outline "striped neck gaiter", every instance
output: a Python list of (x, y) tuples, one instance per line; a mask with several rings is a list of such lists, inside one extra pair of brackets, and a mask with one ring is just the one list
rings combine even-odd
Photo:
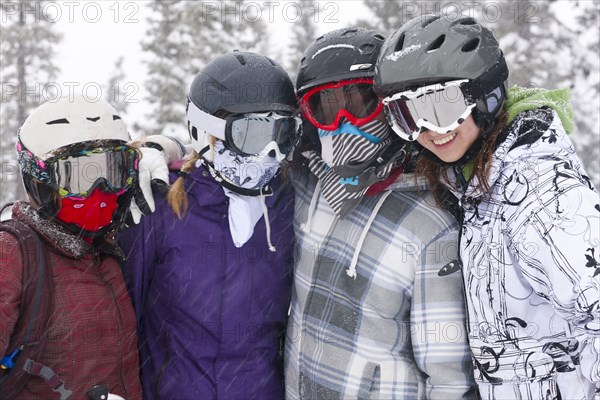
[(392, 132), (387, 124), (378, 120), (374, 120), (358, 128), (350, 123), (344, 123), (335, 131), (319, 130), (322, 151), (320, 155), (314, 152), (308, 154), (309, 168), (321, 182), (323, 194), (328, 203), (340, 218), (344, 218), (358, 205), (368, 189), (371, 185), (386, 178), (389, 174), (393, 166), (392, 159), (382, 167), (376, 167), (372, 165), (373, 160), (392, 142)]

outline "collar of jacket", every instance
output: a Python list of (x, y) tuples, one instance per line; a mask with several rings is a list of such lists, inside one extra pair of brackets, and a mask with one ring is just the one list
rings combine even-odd
[(66, 229), (56, 222), (42, 218), (30, 204), (22, 201), (19, 201), (14, 204), (12, 209), (13, 217), (26, 224), (34, 230), (58, 251), (68, 257), (78, 259), (83, 257), (88, 254), (98, 252), (113, 256), (122, 261), (125, 257), (123, 252), (111, 239), (105, 239), (97, 243), (91, 244), (80, 237), (68, 232)]
[[(491, 188), (498, 180), (505, 167), (506, 161), (510, 152), (517, 148), (533, 144), (542, 138), (555, 120), (560, 121), (558, 114), (552, 108), (544, 106), (545, 107), (525, 111), (519, 114), (504, 128), (506, 130), (499, 136), (503, 139), (498, 144), (491, 161), (492, 165), (489, 172), (488, 183)], [(459, 199), (465, 196), (469, 198), (476, 198), (484, 196), (485, 193), (478, 188), (478, 181), (477, 177), (472, 177), (464, 194), (459, 188), (447, 186)], [(447, 168), (445, 172), (448, 178), (448, 181), (452, 182), (456, 180), (456, 172), (451, 168)], [(560, 129), (564, 131), (561, 123)]]
[(429, 190), (429, 185), (427, 179), (419, 174), (408, 172), (404, 172), (399, 175), (396, 179), (386, 190), (402, 192), (408, 192), (413, 191), (417, 192)]
[[(196, 206), (202, 206), (227, 205), (228, 199), (221, 184), (214, 179), (210, 173), (207, 167), (203, 165), (200, 165), (188, 174), (184, 182), (185, 187), (187, 194), (194, 197), (196, 201)], [(272, 194), (265, 197), (266, 206), (272, 207), (278, 201), (282, 188), (288, 183), (282, 177), (281, 170), (268, 184), (272, 190)], [(170, 179), (172, 184), (178, 177), (176, 171), (171, 171)]]

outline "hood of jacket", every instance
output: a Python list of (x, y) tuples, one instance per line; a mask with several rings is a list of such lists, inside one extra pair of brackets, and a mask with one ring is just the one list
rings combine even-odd
[(574, 113), (570, 101), (570, 89), (566, 88), (552, 90), (548, 90), (541, 88), (527, 88), (514, 86), (509, 89), (506, 102), (504, 106), (507, 113), (507, 119), (510, 124), (520, 113), (544, 107), (548, 107), (556, 111), (567, 134), (572, 134), (575, 128)]
[[(552, 124), (556, 125), (555, 130), (557, 129), (568, 134), (573, 132), (575, 127), (573, 110), (570, 101), (570, 90), (566, 88), (553, 90), (548, 90), (540, 88), (526, 88), (514, 86), (509, 89), (507, 99), (504, 106), (507, 114), (507, 125), (504, 133), (499, 135), (505, 138), (495, 151), (492, 161), (488, 183), (490, 187), (496, 182), (502, 169), (502, 165), (509, 151), (520, 146), (532, 143), (540, 139)], [(465, 194), (471, 197), (478, 197), (484, 194), (481, 190), (477, 189), (479, 183), (477, 177), (472, 177)], [(468, 178), (472, 176), (472, 162), (463, 167), (462, 174)], [(462, 194), (457, 188), (450, 188), (459, 199)], [(445, 173), (450, 177), (455, 174), (452, 169), (448, 168)], [(548, 143), (554, 143), (550, 138)], [(448, 182), (454, 182), (451, 177)]]

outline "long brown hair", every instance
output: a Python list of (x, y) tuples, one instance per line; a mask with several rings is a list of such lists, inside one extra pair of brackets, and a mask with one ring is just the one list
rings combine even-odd
[[(489, 175), (492, 164), (491, 162), (493, 154), (497, 147), (500, 135), (507, 125), (507, 115), (504, 111), (497, 119), (495, 125), (487, 138), (484, 139), (480, 150), (470, 162), (472, 166), (472, 174), (467, 179), (477, 178), (477, 184), (476, 189), (487, 195), (491, 194), (491, 189), (488, 182)], [(427, 179), (438, 204), (441, 204), (440, 193), (440, 186), (444, 184), (453, 188), (457, 188), (456, 182), (449, 182), (448, 177), (445, 172), (449, 166), (440, 163), (423, 156), (419, 156), (417, 163), (416, 170), (418, 174), (423, 176)]]

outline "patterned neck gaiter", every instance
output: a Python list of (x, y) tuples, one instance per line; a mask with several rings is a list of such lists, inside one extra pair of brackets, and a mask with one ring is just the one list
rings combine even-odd
[(279, 170), (281, 160), (270, 156), (268, 151), (261, 152), (260, 154), (251, 156), (242, 156), (224, 146), (223, 142), (219, 140), (215, 143), (214, 150), (214, 159), (213, 163), (215, 170), (219, 172), (223, 178), (227, 179), (231, 183), (236, 186), (247, 189), (257, 189), (262, 187), (272, 180)]
[[(271, 181), (278, 173), (281, 160), (270, 156), (267, 150), (256, 156), (241, 156), (225, 147), (221, 141), (217, 141), (214, 148), (214, 168), (223, 177), (236, 186), (246, 189), (258, 189), (263, 187)], [(224, 193), (230, 199), (228, 213), (231, 237), (236, 247), (241, 247), (252, 237), (255, 225), (265, 213), (264, 196), (245, 196), (223, 187)]]
[(305, 154), (309, 161), (309, 168), (318, 178), (321, 182), (324, 197), (335, 212), (342, 219), (346, 216), (358, 205), (368, 189), (371, 185), (386, 178), (389, 174), (394, 165), (395, 159), (384, 160), (378, 165), (374, 165), (374, 160), (392, 144), (392, 134), (391, 129), (385, 122), (374, 120), (358, 128), (350, 123), (344, 123), (335, 131), (319, 130), (322, 151), (320, 155), (314, 152)]

